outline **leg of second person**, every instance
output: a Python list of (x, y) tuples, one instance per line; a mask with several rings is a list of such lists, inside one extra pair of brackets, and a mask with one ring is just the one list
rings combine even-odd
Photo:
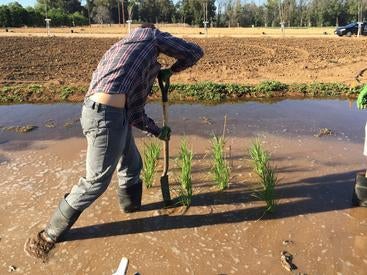
[(141, 206), (142, 192), (142, 182), (140, 179), (140, 174), (142, 167), (142, 160), (139, 152), (136, 146), (132, 132), (131, 126), (129, 127), (127, 135), (127, 140), (125, 149), (119, 162), (117, 167), (118, 183), (118, 193), (120, 206), (122, 211), (126, 213), (133, 212), (139, 210)]

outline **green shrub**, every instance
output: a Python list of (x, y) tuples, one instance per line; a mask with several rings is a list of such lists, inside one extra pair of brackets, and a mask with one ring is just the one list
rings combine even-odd
[(72, 88), (68, 87), (64, 87), (61, 89), (61, 93), (60, 96), (62, 100), (67, 100), (69, 96), (73, 94), (73, 92)]
[(254, 87), (254, 91), (257, 93), (261, 93), (270, 96), (274, 96), (274, 93), (272, 92), (282, 92), (287, 90), (288, 86), (287, 84), (282, 83), (278, 81), (265, 81), (260, 83)]
[(32, 84), (28, 86), (28, 89), (32, 92), (38, 94), (40, 94), (42, 91), (42, 86), (38, 84)]

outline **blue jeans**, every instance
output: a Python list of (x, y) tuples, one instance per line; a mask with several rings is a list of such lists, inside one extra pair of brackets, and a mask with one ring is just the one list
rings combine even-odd
[(94, 102), (90, 100), (86, 99), (82, 108), (81, 123), (83, 133), (87, 138), (86, 173), (86, 177), (81, 177), (77, 185), (73, 186), (72, 190), (66, 198), (67, 203), (76, 210), (82, 211), (92, 204), (107, 188), (110, 182), (114, 172), (117, 167), (118, 184), (118, 188), (122, 190), (137, 184), (141, 183), (139, 179), (142, 166), (142, 160), (133, 138), (131, 126), (129, 126), (127, 119), (126, 110), (112, 107)]

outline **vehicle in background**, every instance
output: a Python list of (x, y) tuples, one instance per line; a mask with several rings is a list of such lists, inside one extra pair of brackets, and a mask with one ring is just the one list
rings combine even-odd
[[(349, 37), (353, 35), (357, 35), (358, 33), (358, 22), (354, 22), (345, 26), (341, 26), (336, 28), (335, 33), (336, 35), (341, 36), (345, 36)], [(362, 22), (361, 33), (361, 35), (367, 35), (367, 22)]]

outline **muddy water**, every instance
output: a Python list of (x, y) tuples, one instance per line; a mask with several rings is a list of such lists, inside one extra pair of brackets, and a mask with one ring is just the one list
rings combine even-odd
[[(174, 159), (178, 153), (179, 142), (184, 135), (194, 150), (193, 174), (194, 194), (192, 206), (184, 215), (180, 207), (162, 211), (161, 196), (158, 184), (143, 193), (143, 211), (128, 215), (120, 212), (116, 198), (116, 177), (112, 180), (110, 188), (90, 208), (85, 211), (65, 239), (58, 245), (48, 263), (39, 263), (23, 254), (23, 245), (27, 237), (44, 226), (63, 194), (68, 191), (84, 172), (85, 144), (78, 121), (81, 105), (62, 104), (52, 105), (17, 105), (0, 107), (0, 127), (35, 125), (37, 129), (28, 133), (0, 130), (0, 201), (0, 274), (7, 273), (10, 265), (16, 267), (16, 274), (110, 274), (117, 269), (121, 256), (130, 259), (128, 275), (138, 271), (142, 274), (287, 274), (280, 262), (280, 253), (285, 250), (291, 253), (299, 272), (310, 274), (364, 274), (367, 267), (367, 208), (352, 208), (350, 201), (355, 172), (365, 169), (367, 162), (362, 155), (364, 128), (367, 113), (357, 110), (350, 102), (333, 100), (308, 101), (283, 101), (271, 104), (265, 104), (252, 102), (212, 106), (194, 105), (171, 105), (169, 120), (173, 129), (170, 183), (175, 187), (178, 171)], [(265, 204), (251, 197), (257, 179), (252, 170), (247, 151), (256, 136), (271, 155), (278, 172), (279, 185), (277, 189), (278, 205), (275, 214), (262, 217)], [(227, 143), (226, 148), (232, 173), (229, 190), (217, 192), (209, 173), (210, 167), (209, 138), (213, 133), (222, 134), (225, 114)], [(161, 116), (160, 104), (149, 104), (146, 111), (159, 122)], [(137, 132), (137, 143), (140, 148), (150, 139)], [(332, 135), (318, 136), (322, 128), (331, 129)], [(156, 184), (160, 180), (157, 173)]]

